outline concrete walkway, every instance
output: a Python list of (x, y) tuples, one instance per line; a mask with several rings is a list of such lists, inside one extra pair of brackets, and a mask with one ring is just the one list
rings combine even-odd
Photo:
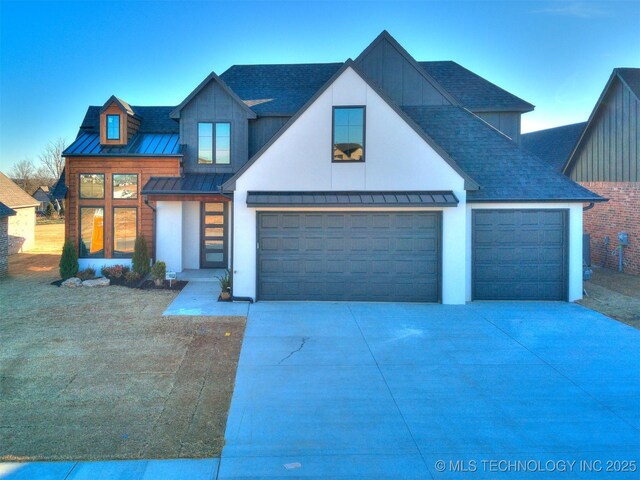
[(163, 313), (164, 316), (177, 315), (183, 315), (192, 316), (196, 315), (207, 316), (248, 316), (249, 302), (217, 302), (221, 291), (217, 278), (224, 275), (224, 270), (187, 270), (178, 274), (178, 280), (185, 280), (189, 282)]
[[(464, 306), (346, 303), (258, 303), (251, 306), (226, 433), (218, 479), (305, 477), (322, 478), (549, 478), (543, 473), (517, 469), (495, 472), (483, 460), (555, 462), (560, 460), (592, 462), (614, 460), (640, 460), (640, 332), (575, 304), (533, 303), (475, 303)], [(477, 471), (464, 476), (452, 470), (456, 464), (468, 467), (473, 460)], [(614, 478), (636, 478), (637, 473), (627, 472)], [(576, 477), (580, 467), (578, 462), (567, 478)], [(592, 472), (584, 478), (602, 478)]]

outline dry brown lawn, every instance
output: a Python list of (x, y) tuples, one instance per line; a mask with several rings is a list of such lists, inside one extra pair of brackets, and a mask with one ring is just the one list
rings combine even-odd
[[(149, 458), (193, 458), (217, 456), (223, 447), (225, 426), (245, 323), (245, 317), (162, 317), (162, 313), (177, 292), (132, 290), (122, 287), (65, 289), (49, 285), (57, 277), (58, 253), (18, 254), (10, 257), (10, 276), (0, 283), (0, 460), (83, 460)], [(40, 225), (37, 232), (50, 240), (39, 243), (38, 248), (59, 252), (60, 240), (51, 228), (59, 225)]]
[(589, 282), (585, 282), (585, 290), (587, 294), (579, 303), (583, 305), (629, 325), (640, 330), (640, 276), (627, 274), (603, 268), (594, 268), (592, 278)]

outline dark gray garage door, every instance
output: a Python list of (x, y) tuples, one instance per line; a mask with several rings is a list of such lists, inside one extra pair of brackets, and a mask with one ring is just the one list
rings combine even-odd
[(480, 300), (566, 300), (567, 268), (567, 255), (566, 210), (473, 210), (473, 298)]
[(435, 302), (439, 301), (440, 241), (440, 214), (436, 212), (286, 212), (259, 212), (258, 217), (258, 298), (264, 300), (338, 300)]

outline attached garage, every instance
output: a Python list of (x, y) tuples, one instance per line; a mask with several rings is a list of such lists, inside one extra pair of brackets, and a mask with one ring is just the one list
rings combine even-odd
[(563, 209), (503, 209), (487, 210), (475, 209), (472, 216), (472, 292), (474, 300), (567, 300), (568, 260), (568, 211)]
[(438, 302), (440, 298), (441, 244), (441, 213), (422, 211), (369, 212), (363, 211), (295, 211), (297, 212), (257, 212), (258, 232), (258, 265), (257, 272), (258, 300), (332, 300), (422, 302)]

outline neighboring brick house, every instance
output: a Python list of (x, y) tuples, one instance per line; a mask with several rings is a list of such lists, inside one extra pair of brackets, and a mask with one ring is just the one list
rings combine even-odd
[(584, 213), (584, 231), (590, 235), (592, 264), (618, 270), (620, 262), (620, 242), (617, 235), (627, 233), (628, 245), (622, 246), (622, 267), (624, 272), (640, 275), (640, 68), (615, 68), (611, 75), (587, 122), (522, 135), (522, 145), (561, 170), (571, 178), (590, 190), (609, 200), (595, 205)]
[(156, 259), (165, 261), (169, 270), (202, 269), (230, 269), (234, 295), (262, 300), (356, 300), (460, 303), (482, 299), (576, 300), (582, 297), (582, 203), (603, 200), (553, 169), (520, 146), (520, 117), (535, 107), (453, 62), (418, 62), (385, 31), (354, 60), (331, 64), (235, 65), (219, 76), (212, 72), (176, 107), (137, 107), (111, 96), (102, 106), (89, 106), (76, 140), (65, 150), (66, 236), (78, 246), (80, 267), (130, 262), (135, 236), (144, 234)]
[(8, 273), (8, 264), (9, 246), (8, 229), (9, 217), (15, 216), (17, 212), (0, 202), (0, 278), (5, 277)]
[(0, 201), (10, 208), (16, 211), (16, 215), (11, 217), (8, 223), (9, 245), (9, 255), (30, 250), (35, 244), (35, 228), (36, 218), (35, 209), (39, 206), (39, 202), (25, 192), (16, 184), (0, 171)]

